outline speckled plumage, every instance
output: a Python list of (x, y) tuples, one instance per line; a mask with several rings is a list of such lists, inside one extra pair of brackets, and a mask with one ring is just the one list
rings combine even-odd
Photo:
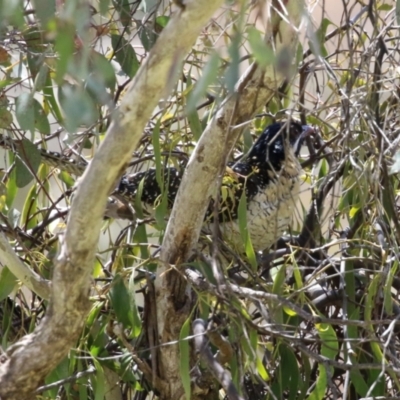
[[(291, 121), (290, 125), (279, 123), (272, 124), (265, 129), (246, 156), (238, 162), (230, 162), (227, 167), (222, 182), (222, 186), (220, 195), (219, 214), (220, 227), (225, 239), (239, 251), (244, 250), (238, 224), (238, 205), (244, 190), (247, 203), (247, 227), (254, 250), (259, 251), (267, 248), (274, 244), (287, 227), (291, 219), (299, 192), (299, 175), (301, 168), (297, 158), (303, 134), (310, 128)], [(152, 207), (161, 194), (154, 168), (147, 171), (125, 176), (121, 180), (117, 191), (126, 197), (136, 198), (139, 183), (143, 181), (141, 201), (146, 205)], [(166, 168), (164, 172), (163, 182), (168, 182), (168, 202), (172, 205), (178, 190), (181, 179), (181, 172), (174, 168)], [(206, 221), (211, 222), (214, 203), (212, 199), (206, 215)]]

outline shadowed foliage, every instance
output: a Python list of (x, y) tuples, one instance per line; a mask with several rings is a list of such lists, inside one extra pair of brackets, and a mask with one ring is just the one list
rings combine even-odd
[[(205, 399), (298, 400), (399, 398), (400, 281), (398, 272), (400, 237), (399, 206), (400, 141), (399, 130), (399, 6), (394, 2), (322, 1), (306, 3), (287, 1), (225, 3), (208, 21), (188, 53), (155, 54), (154, 65), (164, 56), (173, 60), (164, 87), (147, 95), (158, 102), (126, 167), (111, 186), (91, 277), (89, 300), (83, 291), (77, 315), (86, 315), (83, 325), (70, 317), (80, 336), (75, 343), (28, 398), (59, 399)], [(68, 302), (68, 296), (53, 294), (50, 283), (57, 274), (56, 262), (63, 249), (59, 234), (64, 232), (82, 175), (96, 155), (107, 134), (123, 118), (118, 112), (130, 88), (148, 79), (143, 67), (174, 15), (189, 16), (192, 2), (112, 1), (59, 3), (50, 1), (0, 2), (0, 179), (0, 307), (1, 367), (46, 324), (54, 311), (52, 300)], [(265, 249), (252, 242), (247, 209), (260, 190), (278, 180), (286, 156), (306, 124), (313, 127), (298, 155), (300, 187), (292, 220), (281, 229), (269, 224), (261, 243), (274, 243)], [(200, 142), (215, 126), (226, 135), (226, 147), (219, 153), (213, 182), (202, 192), (185, 193), (179, 185), (185, 176), (190, 182), (190, 167), (196, 161), (208, 174), (211, 167), (203, 161), (211, 149)], [(207, 199), (197, 246), (190, 250), (194, 229), (173, 233), (179, 208), (168, 223), (175, 199)], [(284, 44), (280, 28), (296, 26), (298, 43)], [(18, 388), (6, 393), (5, 384), (11, 382), (0, 373), (0, 397), (18, 399)], [(286, 137), (291, 132), (275, 122), (296, 121), (297, 135)], [(225, 223), (235, 220), (235, 242), (226, 234)], [(164, 255), (172, 236), (179, 250)], [(237, 110), (245, 97), (247, 110)], [(83, 273), (80, 264), (73, 266), (77, 274)], [(57, 335), (63, 336), (63, 326), (58, 326)]]

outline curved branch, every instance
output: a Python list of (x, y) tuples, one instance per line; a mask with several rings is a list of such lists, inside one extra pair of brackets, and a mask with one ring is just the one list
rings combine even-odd
[(51, 288), (50, 281), (42, 278), (21, 261), (10, 245), (6, 237), (3, 232), (0, 232), (0, 262), (3, 266), (7, 266), (11, 273), (26, 286), (36, 294), (46, 300), (50, 297), (50, 290)]
[(1, 360), (0, 373), (0, 397), (10, 399), (27, 399), (32, 398), (31, 394), (48, 373), (63, 359), (80, 334), (86, 314), (90, 306), (88, 298), (90, 286), (90, 278), (107, 198), (121, 172), (128, 162), (156, 105), (161, 97), (167, 96), (177, 78), (181, 61), (195, 41), (201, 29), (221, 4), (223, 0), (186, 0), (184, 8), (178, 10), (171, 18), (167, 26), (162, 32), (146, 60), (140, 68), (125, 95), (119, 108), (115, 111), (105, 139), (81, 179), (71, 209), (65, 235), (61, 240), (60, 251), (55, 264), (50, 305), (45, 318), (37, 329), (10, 348)]
[[(211, 195), (216, 188), (216, 183), (226, 164), (227, 158), (242, 130), (243, 123), (251, 120), (252, 118), (274, 94), (287, 76), (279, 73), (273, 64), (263, 70), (253, 63), (239, 80), (234, 93), (225, 100), (204, 131), (187, 165), (183, 177), (165, 233), (160, 257), (163, 264), (158, 268), (155, 282), (157, 297), (157, 316), (159, 337), (161, 344), (176, 341), (179, 335), (180, 328), (188, 316), (187, 283), (178, 272), (170, 268), (170, 264), (178, 264), (186, 261), (198, 240), (204, 217)], [(270, 22), (266, 36), (267, 45), (274, 51), (278, 59), (280, 54), (295, 54), (298, 41), (298, 27), (301, 21), (304, 9), (304, 1), (289, 0), (286, 2), (272, 1)], [(174, 384), (178, 386), (182, 383), (175, 378), (179, 376), (179, 354), (176, 346), (166, 346), (160, 348), (161, 355), (160, 360), (162, 365), (159, 370), (165, 375), (164, 379), (171, 384), (171, 393), (177, 393), (179, 388), (173, 388)], [(284, 2), (287, 10), (281, 11)], [(283, 14), (286, 15), (285, 20), (281, 19)]]
[(214, 356), (208, 346), (206, 339), (206, 325), (203, 319), (197, 319), (193, 322), (192, 326), (196, 351), (201, 357), (205, 362), (207, 366), (224, 389), (226, 393), (228, 398), (234, 400), (243, 400), (243, 397), (240, 396), (232, 381), (232, 379), (228, 371), (226, 371)]

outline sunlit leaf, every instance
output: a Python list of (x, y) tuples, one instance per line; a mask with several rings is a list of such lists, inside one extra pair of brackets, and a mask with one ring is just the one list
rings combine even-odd
[[(338, 352), (339, 346), (335, 331), (331, 325), (323, 323), (325, 324), (316, 324), (317, 330), (322, 342), (321, 355), (330, 359), (334, 360)], [(321, 363), (318, 365), (319, 373), (316, 384), (314, 389), (308, 398), (310, 400), (321, 400), (325, 398), (325, 393), (328, 388), (327, 384), (328, 380), (328, 375), (332, 376), (333, 371), (333, 367), (327, 366)], [(327, 370), (327, 369), (329, 369), (329, 374)]]
[(156, 18), (156, 23), (162, 27), (163, 28), (165, 28), (167, 25), (170, 19), (170, 17), (165, 15), (161, 15)]
[(37, 203), (38, 196), (36, 188), (36, 185), (33, 185), (29, 191), (26, 197), (21, 215), (21, 224), (24, 224), (25, 229), (30, 229), (37, 226), (37, 216), (33, 217), (36, 213), (38, 208)]
[(94, 358), (93, 357), (93, 362), (96, 370), (95, 379), (94, 389), (95, 393), (94, 399), (97, 400), (104, 400), (105, 396), (105, 380), (104, 371), (100, 363)]

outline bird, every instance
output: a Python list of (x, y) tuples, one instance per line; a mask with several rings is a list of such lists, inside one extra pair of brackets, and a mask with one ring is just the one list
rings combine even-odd
[[(240, 211), (239, 203), (245, 195), (247, 231), (255, 253), (270, 248), (280, 238), (289, 224), (294, 212), (300, 189), (301, 166), (298, 158), (304, 138), (313, 133), (313, 127), (293, 121), (287, 121), (275, 122), (264, 129), (247, 154), (237, 161), (232, 161), (227, 164), (220, 190), (218, 209), (218, 219), (220, 230), (224, 239), (236, 250), (243, 252), (244, 244), (239, 225)], [(121, 179), (114, 193), (135, 202), (136, 197), (140, 195), (140, 201), (146, 211), (153, 212), (155, 205), (159, 202), (163, 192), (157, 180), (157, 172), (155, 168), (151, 168), (145, 171), (124, 175)], [(182, 170), (172, 167), (166, 167), (163, 171), (164, 190), (167, 194), (168, 207), (172, 208), (183, 174)], [(212, 198), (208, 207), (205, 218), (206, 226), (213, 222), (214, 210), (216, 199)]]
[[(215, 206), (218, 210), (218, 222), (223, 238), (237, 250), (243, 252), (244, 242), (239, 226), (239, 205), (244, 195), (246, 202), (246, 214), (247, 230), (253, 249), (257, 252), (270, 248), (281, 237), (291, 220), (299, 193), (301, 167), (298, 158), (303, 139), (314, 132), (311, 126), (292, 120), (275, 122), (264, 129), (247, 154), (236, 161), (232, 161), (227, 164), (222, 180), (217, 206), (216, 199), (212, 198), (206, 213), (204, 226), (209, 229), (213, 221)], [(134, 219), (134, 213), (131, 204), (136, 204), (138, 195), (145, 211), (151, 215), (165, 192), (167, 196), (168, 208), (172, 208), (184, 172), (182, 168), (166, 167), (162, 171), (163, 190), (158, 184), (156, 168), (123, 175), (108, 202), (105, 217), (115, 219)], [(88, 162), (84, 159), (74, 160), (56, 152), (40, 149), (42, 161), (50, 165), (80, 176), (85, 169)], [(0, 134), (0, 146), (7, 148), (18, 148), (20, 142)]]

